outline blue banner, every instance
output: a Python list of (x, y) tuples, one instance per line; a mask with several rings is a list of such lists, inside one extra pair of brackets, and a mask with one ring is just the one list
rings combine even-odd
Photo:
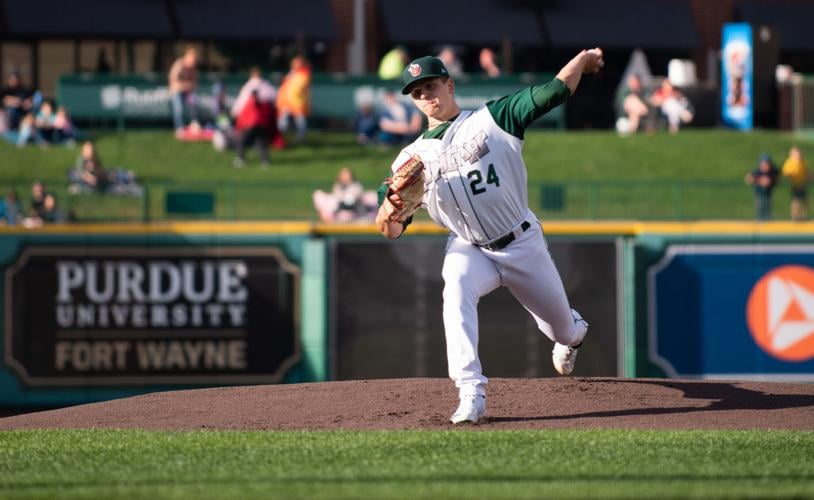
[(649, 308), (649, 358), (670, 377), (797, 380), (814, 380), (814, 245), (693, 245), (669, 247), (663, 259), (648, 270)]
[(722, 45), (722, 116), (724, 123), (731, 127), (743, 130), (751, 130), (753, 126), (753, 42), (751, 25), (744, 23), (728, 23), (723, 26)]

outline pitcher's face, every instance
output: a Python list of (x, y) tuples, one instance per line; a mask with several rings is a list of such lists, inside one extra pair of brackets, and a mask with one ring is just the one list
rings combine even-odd
[(452, 117), (457, 111), (454, 98), (455, 85), (453, 79), (446, 77), (438, 77), (419, 81), (409, 89), (409, 94), (418, 109), (428, 117), (439, 120), (444, 121)]

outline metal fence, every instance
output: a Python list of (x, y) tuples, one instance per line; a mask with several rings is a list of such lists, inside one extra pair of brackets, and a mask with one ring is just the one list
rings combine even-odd
[[(688, 220), (711, 219), (749, 219), (754, 217), (755, 213), (752, 189), (741, 182), (724, 180), (603, 180), (597, 181), (550, 183), (540, 183), (536, 192), (532, 188), (529, 193), (531, 206), (544, 218), (603, 220), (624, 219), (631, 220)], [(773, 213), (779, 218), (786, 214), (789, 201), (788, 190), (781, 187), (776, 188), (773, 203)], [(534, 200), (535, 193), (539, 199)]]
[[(60, 211), (75, 222), (143, 222), (173, 220), (203, 219), (228, 221), (275, 220), (315, 221), (319, 218), (311, 201), (315, 189), (328, 189), (324, 182), (254, 182), (240, 181), (180, 183), (148, 182), (141, 185), (140, 192), (122, 195), (72, 192), (65, 182), (46, 182), (47, 189), (56, 195)], [(529, 184), (529, 205), (543, 219), (606, 220), (657, 220), (750, 219), (755, 216), (752, 189), (739, 181), (709, 180), (597, 180), (589, 181), (539, 182)], [(775, 191), (773, 210), (776, 219), (787, 218), (789, 200), (788, 189), (781, 184)], [(30, 202), (29, 186), (4, 182), (0, 187), (4, 192), (13, 187), (17, 190), (22, 205), (26, 210)], [(420, 212), (419, 218), (426, 218), (426, 213)]]

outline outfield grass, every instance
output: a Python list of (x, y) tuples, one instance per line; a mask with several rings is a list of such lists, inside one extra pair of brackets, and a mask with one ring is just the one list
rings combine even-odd
[(627, 430), (420, 432), (170, 432), (76, 430), (72, 431), (33, 431), (0, 433), (0, 498), (526, 498), (814, 498), (814, 432), (769, 431), (631, 431)]
[[(532, 130), (527, 133), (524, 155), (529, 170), (530, 204), (545, 218), (643, 218), (656, 219), (749, 218), (753, 215), (751, 190), (743, 184), (743, 175), (754, 166), (761, 152), (769, 152), (780, 164), (792, 144), (799, 143), (809, 156), (814, 155), (814, 142), (802, 142), (788, 133), (769, 131), (745, 133), (723, 130), (686, 130), (675, 136), (662, 133), (621, 138), (611, 131), (583, 131), (561, 132)], [(148, 199), (116, 199), (94, 196), (68, 196), (61, 188), (67, 170), (72, 166), (79, 149), (26, 147), (21, 149), (5, 143), (0, 144), (0, 187), (15, 186), (26, 193), (33, 179), (48, 179), (65, 204), (75, 210), (82, 221), (102, 217), (139, 220), (147, 207), (152, 218), (163, 218), (163, 194), (166, 189), (198, 189), (216, 192), (218, 218), (229, 219), (286, 218), (307, 220), (315, 217), (310, 195), (315, 188), (329, 189), (338, 168), (350, 165), (367, 188), (376, 188), (398, 150), (357, 146), (348, 132), (312, 132), (306, 142), (272, 154), (272, 168), (260, 170), (254, 151), (248, 152), (255, 162), (240, 170), (231, 167), (232, 153), (215, 151), (208, 143), (180, 143), (166, 131), (134, 131), (121, 133), (107, 131), (96, 139), (104, 164), (132, 169), (150, 187)], [(540, 183), (555, 183), (563, 186), (563, 206), (543, 210)], [(775, 200), (776, 214), (785, 218), (788, 201), (787, 189), (780, 187)]]

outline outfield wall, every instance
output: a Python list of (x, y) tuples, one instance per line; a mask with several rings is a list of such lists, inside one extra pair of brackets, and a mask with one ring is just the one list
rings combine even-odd
[[(95, 122), (114, 122), (121, 126), (143, 122), (164, 122), (170, 125), (172, 116), (171, 99), (165, 75), (138, 75), (76, 74), (60, 76), (57, 86), (57, 100), (68, 109), (74, 119)], [(401, 85), (391, 80), (382, 80), (375, 77), (338, 74), (315, 73), (311, 82), (311, 120), (350, 122), (356, 114), (359, 103), (364, 101), (381, 102), (382, 93), (387, 89), (398, 90)], [(554, 73), (527, 73), (491, 79), (472, 75), (455, 77), (459, 85), (456, 89), (457, 102), (465, 109), (473, 109), (486, 102), (520, 90), (531, 85), (543, 84), (554, 78)], [(217, 91), (222, 91), (225, 106), (231, 107), (247, 77), (236, 75), (208, 75), (201, 76), (198, 92), (199, 101), (197, 113), (203, 123), (214, 121), (213, 110)], [(538, 121), (537, 125), (563, 129), (565, 125), (565, 104), (553, 109)], [(283, 74), (269, 75), (273, 84), (278, 86)]]
[[(56, 406), (95, 401), (159, 390), (220, 385), (384, 378), (446, 376), (441, 308), (441, 267), (446, 235), (431, 223), (415, 223), (408, 236), (391, 243), (377, 235), (371, 226), (298, 223), (188, 223), (52, 226), (36, 229), (0, 228), (0, 266), (4, 276), (0, 381), (0, 407)], [(660, 376), (810, 380), (814, 372), (814, 223), (599, 223), (546, 222), (548, 243), (572, 304), (591, 322), (590, 339), (581, 350), (578, 376)], [(490, 377), (551, 377), (550, 343), (536, 331), (533, 321), (504, 288), (484, 298), (479, 305), (482, 359)]]
[(686, 378), (814, 381), (814, 226), (808, 223), (804, 225), (784, 224), (755, 224), (752, 232), (733, 231), (731, 227), (711, 225), (689, 233), (650, 233), (638, 236), (627, 249), (627, 260), (635, 266), (626, 283), (629, 288), (627, 306), (637, 308), (625, 317), (636, 322), (629, 327), (637, 341), (629, 343), (629, 373), (639, 376), (662, 376)]

